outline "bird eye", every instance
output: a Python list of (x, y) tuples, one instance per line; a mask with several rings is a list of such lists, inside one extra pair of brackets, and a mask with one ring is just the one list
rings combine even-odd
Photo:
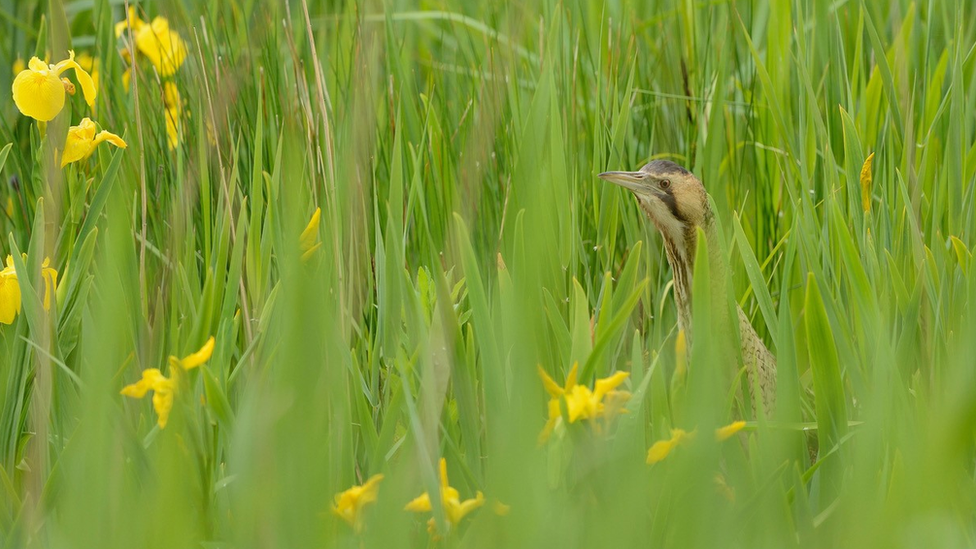
[(660, 180), (659, 184), (662, 189), (667, 189), (670, 187), (671, 183), (672, 182), (668, 179), (664, 179)]

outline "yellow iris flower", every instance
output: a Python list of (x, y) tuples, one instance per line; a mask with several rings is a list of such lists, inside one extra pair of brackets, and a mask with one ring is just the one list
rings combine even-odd
[(152, 403), (158, 417), (157, 423), (160, 429), (165, 428), (173, 405), (176, 386), (176, 373), (173, 371), (173, 378), (166, 378), (158, 368), (151, 368), (143, 371), (141, 380), (123, 388), (120, 394), (135, 398), (143, 398), (148, 391), (153, 390)]
[[(485, 500), (484, 496), (481, 491), (476, 492), (476, 498), (461, 501), (458, 490), (450, 486), (447, 473), (446, 459), (441, 458), (439, 464), (440, 492), (441, 500), (447, 520), (450, 526), (455, 527), (468, 514), (483, 505)], [(416, 512), (428, 512), (432, 510), (431, 500), (427, 491), (405, 505), (405, 510)], [(428, 531), (432, 534), (436, 534), (436, 522), (432, 517), (428, 522)]]
[[(8, 255), (6, 259), (6, 267), (0, 270), (0, 323), (11, 325), (22, 306), (22, 298), (18, 278), (13, 261), (12, 256)], [(50, 310), (51, 302), (51, 296), (56, 293), (58, 272), (49, 266), (50, 258), (45, 258), (42, 264), (41, 273), (45, 288), (43, 302), (44, 310)], [(26, 261), (26, 253), (24, 257)]]
[(96, 126), (87, 116), (78, 125), (69, 127), (61, 163), (62, 168), (71, 163), (87, 159), (94, 151), (97, 145), (106, 141), (118, 147), (125, 149), (128, 145), (117, 135), (107, 131), (96, 132)]
[(617, 391), (616, 388), (628, 377), (630, 373), (618, 371), (609, 377), (597, 380), (593, 390), (586, 386), (577, 384), (578, 362), (572, 368), (563, 387), (557, 385), (540, 366), (538, 371), (546, 391), (551, 397), (548, 403), (548, 420), (539, 437), (540, 443), (545, 442), (556, 428), (563, 423), (563, 400), (566, 406), (566, 418), (570, 424), (580, 420), (589, 419), (593, 420), (601, 418), (609, 419), (624, 411), (623, 406), (631, 396), (628, 391)]
[(115, 24), (115, 32), (117, 38), (131, 26), (132, 36), (137, 50), (149, 59), (161, 76), (165, 77), (174, 74), (184, 62), (187, 55), (187, 49), (185, 43), (176, 31), (171, 30), (167, 19), (163, 17), (155, 17), (151, 23), (146, 23), (138, 17), (135, 8), (130, 6), (127, 19)]
[(73, 91), (73, 86), (70, 82), (62, 81), (60, 75), (67, 70), (74, 69), (76, 77), (81, 85), (85, 100), (89, 106), (93, 106), (96, 95), (95, 85), (91, 77), (75, 60), (74, 52), (69, 50), (69, 58), (54, 65), (48, 65), (36, 57), (32, 57), (27, 68), (19, 72), (12, 85), (13, 99), (19, 110), (25, 115), (44, 122), (50, 121), (64, 108), (66, 88)]
[(180, 381), (180, 373), (194, 368), (203, 364), (211, 357), (215, 343), (215, 339), (212, 335), (200, 350), (181, 359), (174, 356), (169, 356), (170, 378), (165, 377), (158, 368), (145, 369), (140, 380), (123, 388), (119, 394), (135, 398), (143, 398), (149, 390), (153, 391), (152, 403), (158, 417), (157, 422), (160, 429), (166, 428)]
[(343, 519), (357, 532), (361, 532), (363, 528), (363, 518), (362, 511), (365, 506), (376, 501), (378, 494), (379, 483), (384, 477), (381, 473), (371, 477), (362, 485), (352, 487), (336, 495), (332, 509), (333, 513)]
[(321, 209), (318, 207), (312, 215), (308, 224), (301, 234), (299, 240), (299, 246), (302, 253), (301, 260), (308, 261), (312, 255), (321, 245), (319, 238), (319, 227), (320, 223)]

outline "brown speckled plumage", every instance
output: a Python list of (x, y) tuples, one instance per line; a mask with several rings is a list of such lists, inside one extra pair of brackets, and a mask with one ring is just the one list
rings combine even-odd
[[(722, 266), (724, 262), (721, 257), (714, 216), (704, 186), (691, 172), (670, 161), (657, 160), (649, 163), (636, 172), (605, 172), (599, 177), (629, 189), (634, 193), (641, 208), (662, 235), (666, 254), (674, 276), (674, 292), (679, 326), (685, 330), (689, 346), (692, 350), (692, 273), (698, 242), (697, 228), (701, 228), (709, 245), (709, 255), (716, 254), (710, 264)], [(753, 394), (754, 404), (760, 397), (767, 414), (775, 407), (776, 381), (776, 361), (741, 309), (737, 307), (742, 362), (747, 368), (750, 391), (758, 385), (760, 395)], [(720, 314), (725, 310), (725, 271), (721, 268), (712, 270), (713, 310)]]

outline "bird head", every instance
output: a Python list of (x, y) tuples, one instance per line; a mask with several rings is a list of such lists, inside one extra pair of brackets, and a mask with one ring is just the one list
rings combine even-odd
[(694, 174), (674, 162), (666, 160), (655, 160), (643, 166), (639, 171), (610, 171), (599, 174), (600, 178), (628, 189), (635, 195), (640, 206), (650, 218), (666, 240), (678, 246), (690, 239), (695, 239), (696, 227), (706, 228), (713, 218), (704, 186)]

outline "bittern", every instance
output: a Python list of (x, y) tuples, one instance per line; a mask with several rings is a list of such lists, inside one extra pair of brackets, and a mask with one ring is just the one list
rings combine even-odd
[[(716, 228), (716, 220), (711, 208), (707, 193), (702, 183), (694, 174), (672, 161), (654, 160), (635, 172), (612, 171), (599, 174), (600, 178), (628, 189), (634, 194), (640, 207), (662, 236), (667, 259), (673, 272), (674, 282), (673, 287), (679, 327), (684, 330), (692, 353), (692, 274), (700, 227), (705, 236), (710, 254), (717, 253), (721, 249)], [(741, 308), (737, 306), (742, 359), (747, 368), (750, 390), (758, 384), (765, 410), (771, 411), (775, 403), (776, 361), (756, 332)], [(723, 269), (710, 269), (712, 295), (720, 297), (712, 302), (719, 313), (724, 310), (725, 274)]]

